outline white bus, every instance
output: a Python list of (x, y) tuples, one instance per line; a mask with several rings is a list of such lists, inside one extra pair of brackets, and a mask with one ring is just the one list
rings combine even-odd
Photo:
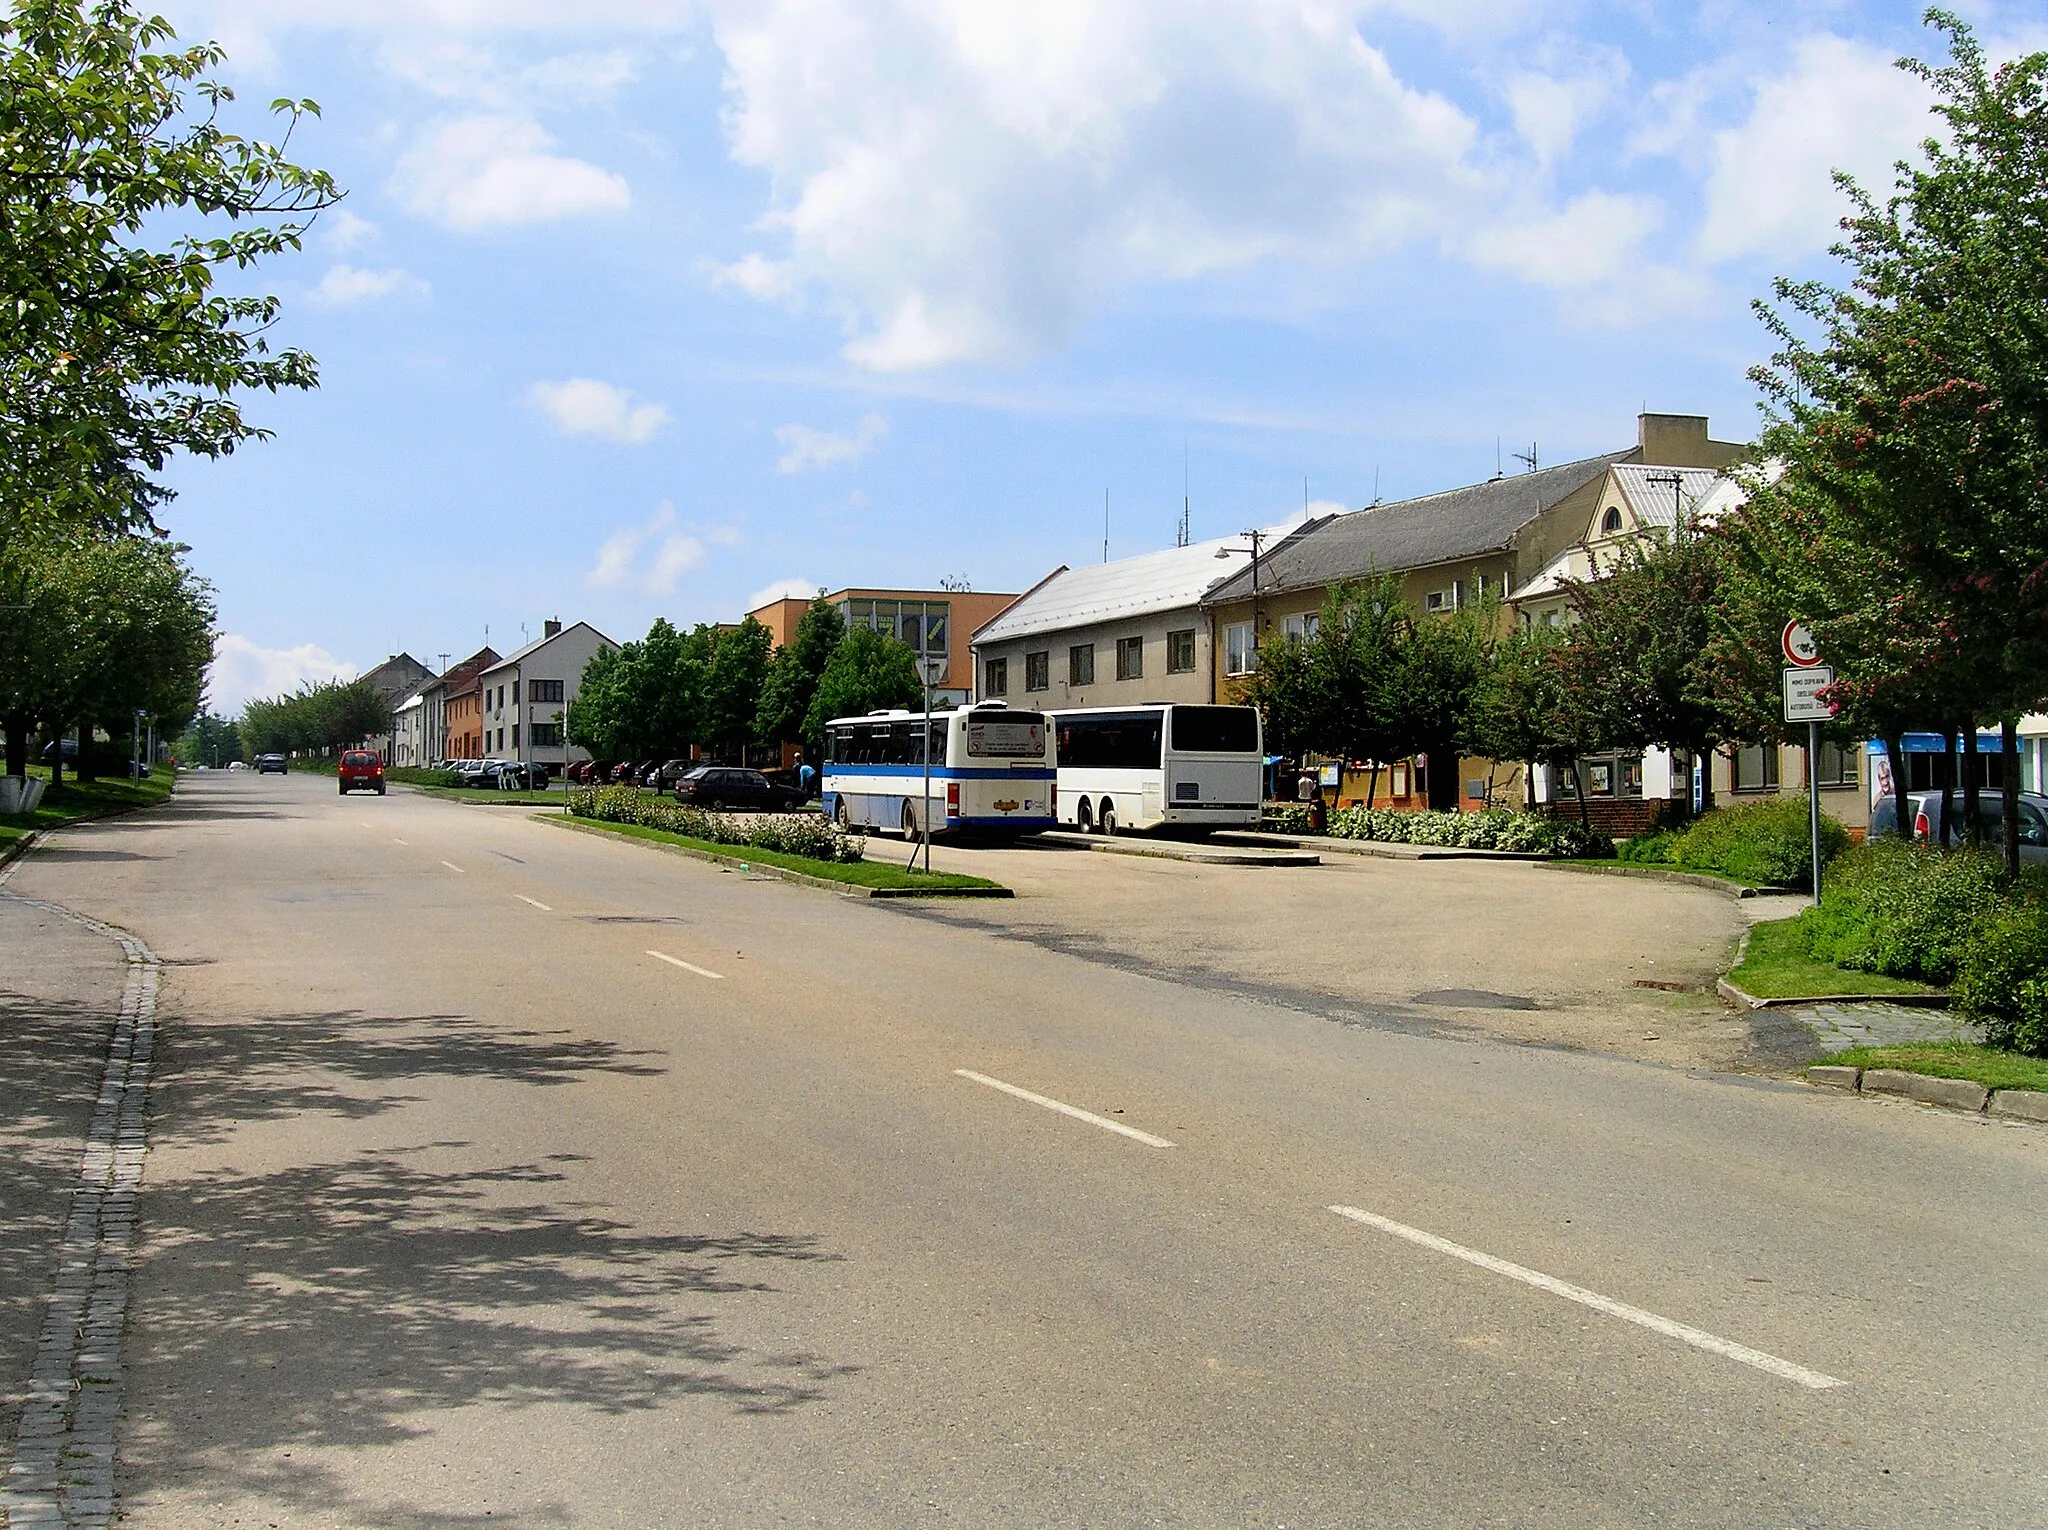
[(821, 785), (824, 811), (842, 826), (899, 830), (912, 839), (922, 833), (927, 809), (932, 834), (973, 831), (1008, 837), (1055, 828), (1055, 781), (1046, 716), (1036, 711), (1014, 710), (997, 701), (931, 713), (929, 801), (925, 798), (924, 713), (887, 710), (827, 723)]
[(1254, 707), (1176, 704), (1066, 710), (1049, 713), (1054, 730), (1058, 816), (1062, 825), (1114, 834), (1119, 828), (1142, 829), (1170, 826), (1199, 829), (1256, 826), (1260, 820), (1264, 761), (1261, 719)]

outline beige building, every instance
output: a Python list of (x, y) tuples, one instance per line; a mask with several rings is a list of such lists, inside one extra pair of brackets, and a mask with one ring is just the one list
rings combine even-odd
[[(1060, 567), (973, 635), (978, 699), (1000, 699), (1015, 705), (1050, 708), (1212, 700), (1215, 670), (1213, 632), (1200, 607), (1205, 592), (1244, 565), (1243, 538), (1214, 540), (1079, 568)], [(1288, 545), (1308, 527), (1260, 533), (1268, 551)]]

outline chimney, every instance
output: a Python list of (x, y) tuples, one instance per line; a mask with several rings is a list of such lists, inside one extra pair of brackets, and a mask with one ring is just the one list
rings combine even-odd
[(562, 629), (562, 625), (559, 619), (546, 619), (544, 623), (544, 639), (551, 639), (559, 635)]

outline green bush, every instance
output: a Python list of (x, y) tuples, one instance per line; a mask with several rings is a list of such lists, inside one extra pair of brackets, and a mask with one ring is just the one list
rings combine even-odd
[(1264, 831), (1286, 833), (1308, 833), (1311, 827), (1310, 810), (1306, 804), (1268, 804), (1263, 808), (1259, 827)]
[(450, 770), (437, 770), (414, 767), (392, 767), (387, 770), (387, 779), (395, 783), (426, 787), (458, 787), (462, 785), (462, 779), (458, 772)]
[[(1811, 857), (1808, 809), (1804, 800), (1787, 798), (1763, 801), (1714, 810), (1700, 817), (1678, 837), (1670, 852), (1673, 863), (1688, 869), (1713, 871), (1760, 886), (1811, 886)], [(1820, 823), (1823, 863), (1841, 854), (1850, 843), (1846, 828), (1824, 814)]]
[(1952, 991), (1957, 1009), (1985, 1023), (1987, 1041), (1994, 1046), (2035, 1056), (2048, 1056), (2048, 908), (2035, 900), (2010, 909), (2000, 920), (1979, 931), (1963, 953)]
[(652, 828), (717, 844), (767, 850), (829, 862), (855, 863), (864, 859), (865, 838), (846, 832), (819, 813), (751, 814), (708, 812), (680, 804), (660, 794), (625, 785), (593, 789), (587, 788), (571, 793), (570, 810), (573, 815)]
[(1651, 865), (1667, 865), (1674, 859), (1673, 851), (1679, 837), (1677, 832), (1666, 829), (1658, 829), (1631, 837), (1618, 843), (1615, 849), (1618, 859), (1627, 863)]
[(1472, 813), (1440, 812), (1410, 812), (1354, 807), (1329, 814), (1327, 833), (1336, 837), (1375, 841), (1539, 854), (1568, 858), (1607, 858), (1614, 853), (1611, 840), (1576, 823), (1532, 813), (1495, 810)]
[(1844, 966), (1939, 984), (1954, 980), (1968, 947), (2002, 915), (2008, 898), (2003, 868), (1997, 858), (1980, 852), (1936, 850), (1887, 839), (1861, 846), (1836, 859), (1825, 879), (1821, 908), (1806, 916), (1810, 949), (1817, 958)]

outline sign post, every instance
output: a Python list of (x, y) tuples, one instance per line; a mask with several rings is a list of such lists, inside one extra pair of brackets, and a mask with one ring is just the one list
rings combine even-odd
[(1785, 626), (1781, 645), (1788, 664), (1782, 675), (1785, 722), (1807, 724), (1806, 769), (1809, 793), (1809, 822), (1813, 906), (1819, 907), (1822, 890), (1821, 840), (1817, 772), (1820, 724), (1833, 718), (1835, 708), (1820, 699), (1818, 693), (1835, 682), (1834, 668), (1820, 663), (1819, 650), (1808, 627), (1794, 620)]
[[(931, 815), (930, 773), (932, 689), (944, 675), (947, 661), (944, 657), (923, 656), (919, 660), (918, 666), (923, 689), (923, 742), (920, 754), (923, 761), (922, 801), (919, 823), (925, 873), (930, 875)], [(914, 866), (917, 858), (915, 849), (911, 860)]]

